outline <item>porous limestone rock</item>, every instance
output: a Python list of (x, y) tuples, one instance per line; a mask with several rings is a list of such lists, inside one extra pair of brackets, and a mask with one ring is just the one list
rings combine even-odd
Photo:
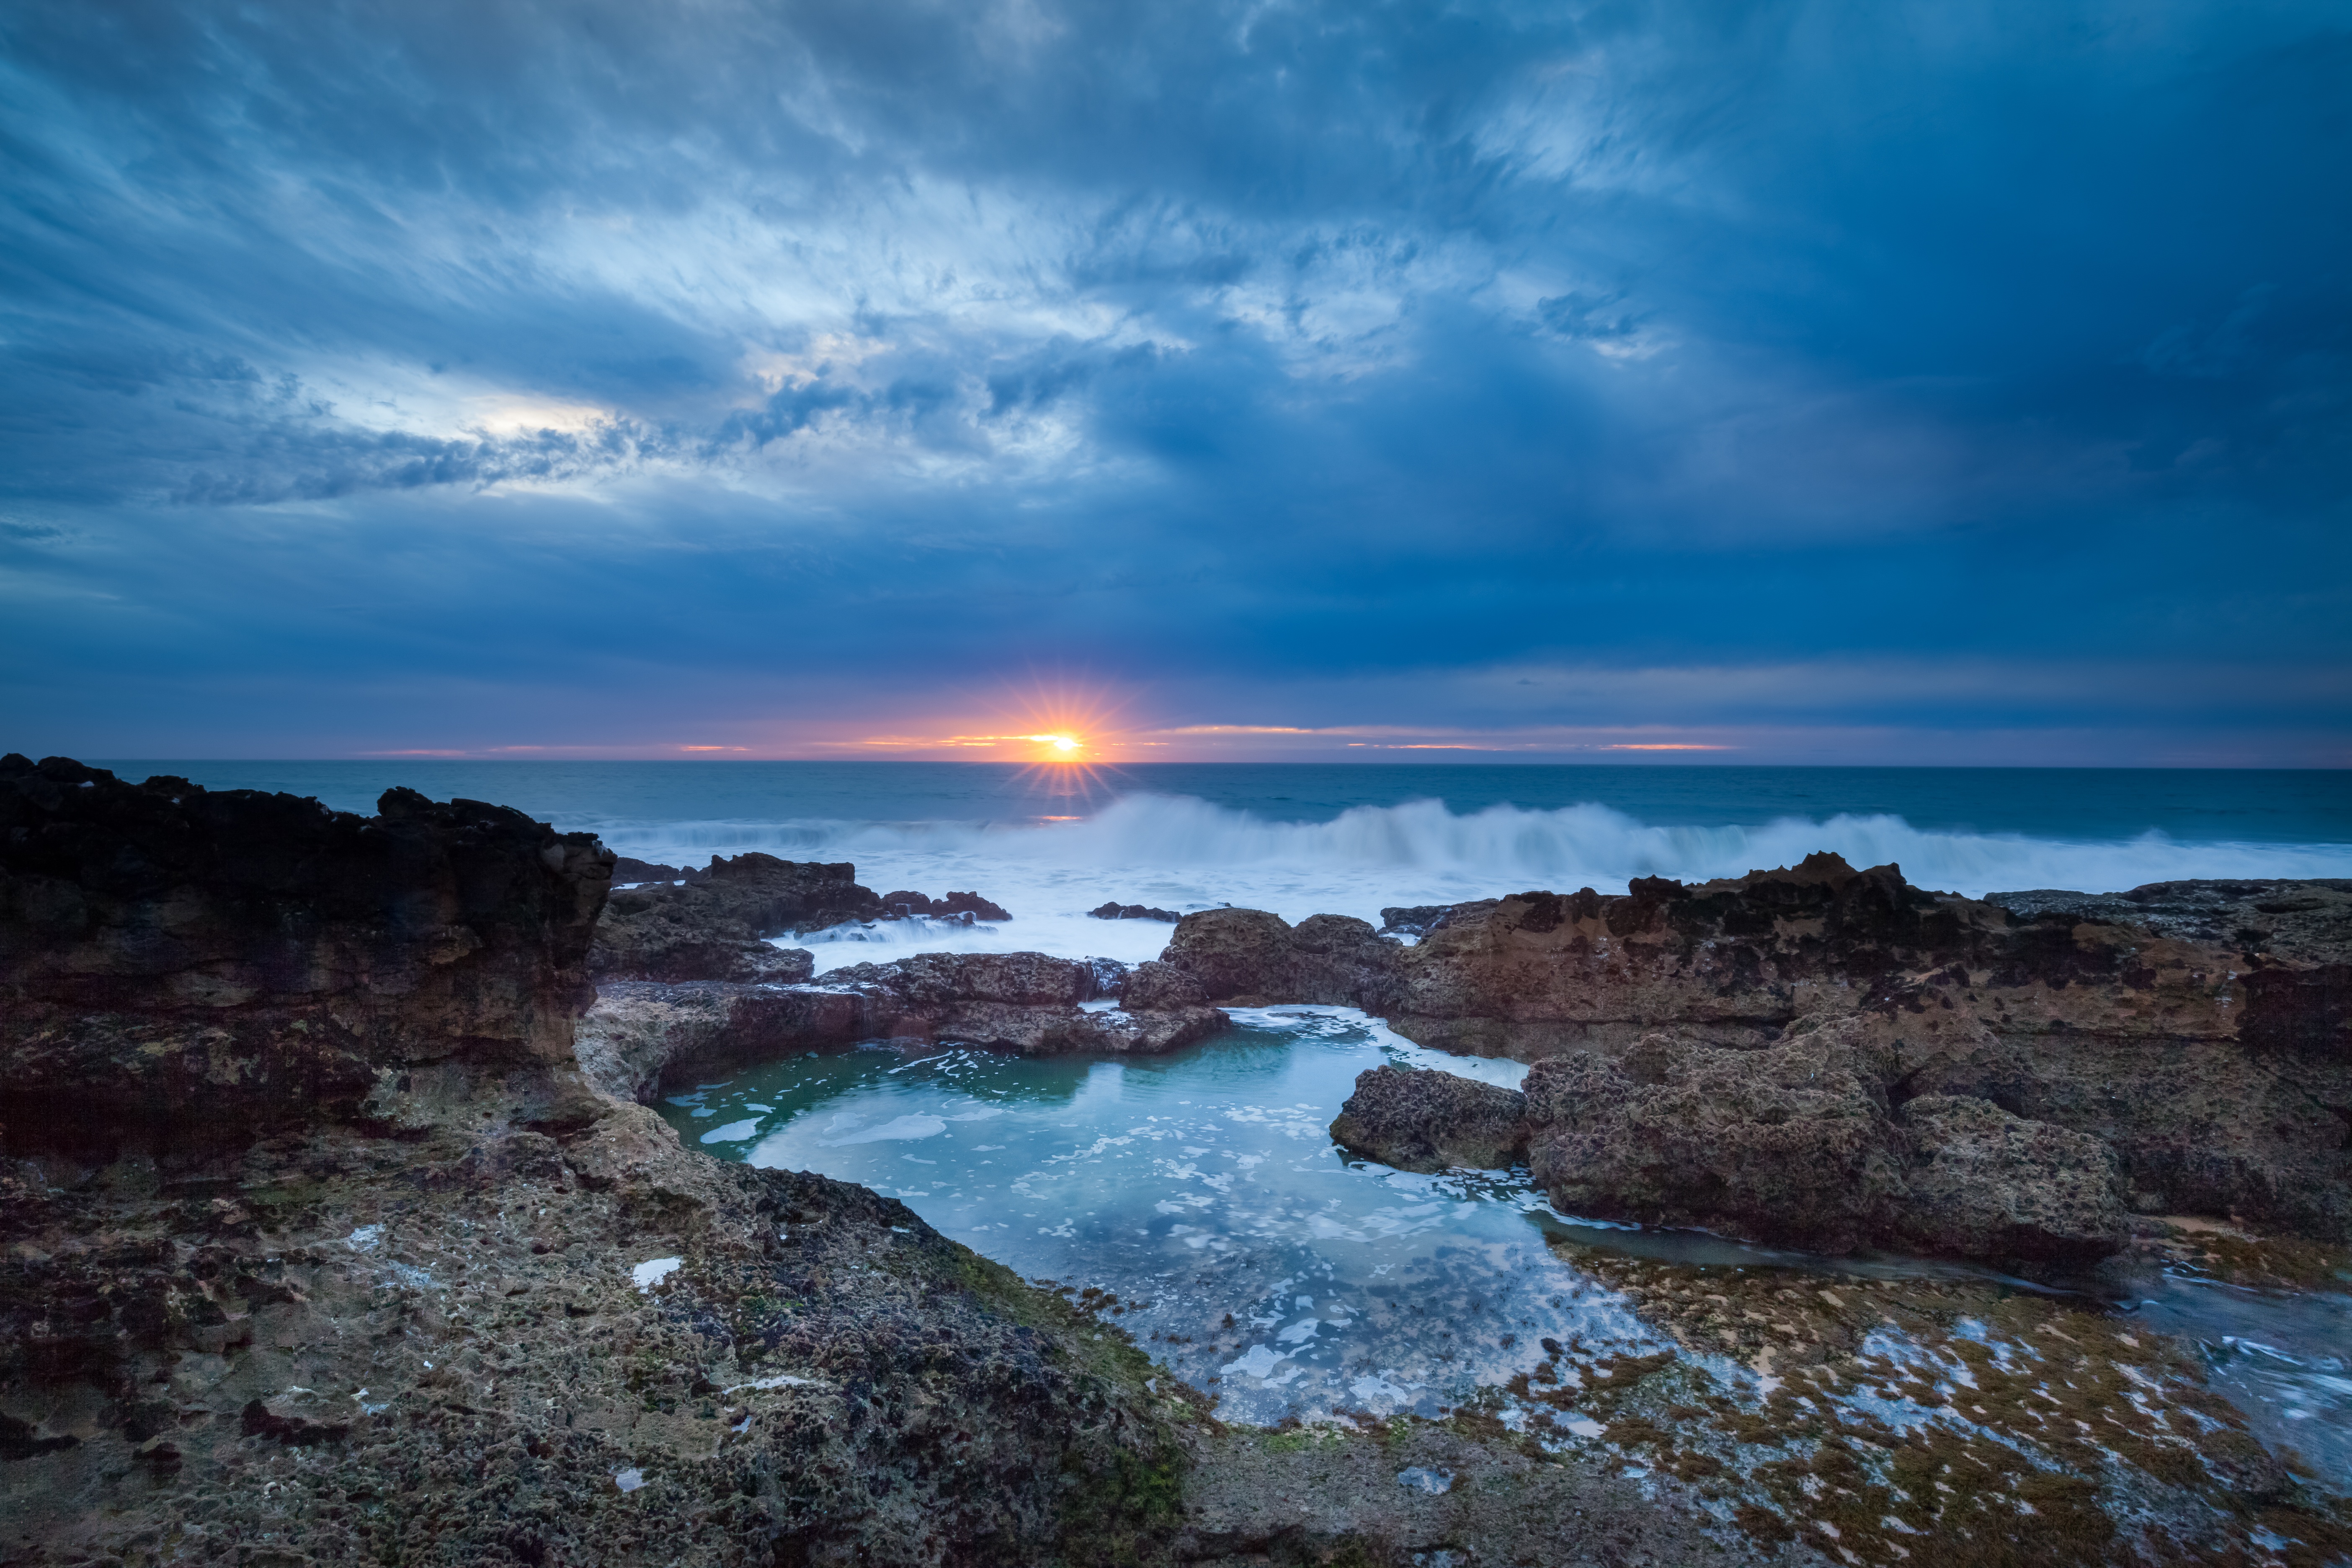
[(1275, 1003), (1307, 1003), (1358, 1006), (1378, 1011), (1386, 1002), (1400, 945), (1377, 934), (1368, 922), (1350, 917), (1326, 914), (1308, 917), (1296, 926), (1267, 911), (1226, 908), (1183, 915), (1161, 955), (1163, 961), (1194, 976), (1209, 1000), (1250, 1005)]
[(1512, 1165), (1526, 1141), (1527, 1100), (1523, 1093), (1449, 1073), (1385, 1065), (1362, 1072), (1329, 1131), (1336, 1142), (1351, 1152), (1402, 1170), (1427, 1172), (1454, 1167), (1499, 1168)]
[(1806, 1020), (1846, 1019), (1891, 1103), (1931, 1094), (1982, 1098), (2015, 1116), (2095, 1137), (2115, 1153), (2136, 1208), (2238, 1217), (2253, 1226), (2336, 1240), (2352, 1231), (2352, 882), (2167, 882), (2119, 895), (2002, 894), (1983, 901), (1910, 887), (1893, 865), (1860, 871), (1824, 853), (1793, 867), (1696, 885), (1636, 878), (1625, 896), (1536, 891), (1432, 910), (1398, 910), (1425, 931), (1409, 948), (1342, 922), (1349, 938), (1307, 951), (1297, 929), (1264, 911), (1223, 910), (1186, 917), (1162, 956), (1200, 981), (1210, 1001), (1352, 1003), (1425, 1047), (1536, 1061), (1581, 1051), (1606, 1060), (1653, 1032), (1727, 1050), (1765, 1049)]
[(1900, 1109), (1909, 1154), (1896, 1229), (1914, 1245), (1933, 1252), (1976, 1258), (2088, 1260), (2118, 1252), (2129, 1238), (2129, 1215), (2116, 1159), (2105, 1143), (2087, 1134), (2012, 1116), (1991, 1102), (1969, 1097), (1936, 1095), (1915, 1098)]
[(1843, 1252), (1885, 1237), (1904, 1192), (1902, 1165), (1891, 1143), (1887, 1107), (1873, 1070), (1847, 1041), (1818, 1031), (1765, 1049), (1733, 1051), (1653, 1034), (1616, 1059), (1577, 1053), (1536, 1064), (1525, 1084), (1530, 1173), (1562, 1213), (1719, 1229), (1748, 1238)]

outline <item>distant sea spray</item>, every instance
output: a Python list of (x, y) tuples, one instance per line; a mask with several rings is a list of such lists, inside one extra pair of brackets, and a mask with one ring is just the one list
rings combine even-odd
[(1249, 890), (1282, 889), (1281, 913), (1292, 896), (1327, 889), (1326, 910), (1368, 914), (1381, 904), (1486, 896), (1533, 888), (1622, 892), (1630, 879), (1654, 875), (1692, 882), (1795, 863), (1814, 851), (1832, 850), (1859, 868), (1897, 861), (1914, 885), (1977, 896), (2001, 889), (2052, 887), (2109, 892), (2155, 881), (2200, 878), (2352, 877), (2352, 845), (2177, 841), (2157, 831), (2108, 841), (2076, 841), (2021, 835), (1918, 829), (1897, 815), (1785, 816), (1759, 825), (1654, 826), (1600, 804), (1533, 810), (1504, 805), (1460, 815), (1434, 798), (1350, 808), (1324, 822), (1278, 821), (1184, 795), (1127, 795), (1083, 819), (1013, 824), (800, 820), (612, 821), (596, 826), (614, 848), (647, 858), (691, 858), (757, 849), (789, 858), (856, 860), (869, 886), (889, 867), (953, 868), (1026, 884), (1041, 879), (1120, 894), (1147, 885), (1196, 888), (1195, 901), (1250, 903)]

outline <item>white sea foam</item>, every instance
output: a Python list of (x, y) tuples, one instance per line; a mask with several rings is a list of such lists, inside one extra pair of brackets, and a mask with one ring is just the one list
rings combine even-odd
[(1107, 900), (1187, 910), (1224, 903), (1271, 910), (1291, 920), (1328, 911), (1378, 921), (1381, 907), (1458, 900), (1537, 888), (1622, 892), (1635, 876), (1698, 880), (1793, 864), (1818, 849), (1836, 852), (1859, 868), (1896, 861), (1915, 885), (1969, 894), (2037, 887), (2111, 892), (2154, 881), (2213, 877), (2352, 877), (2352, 844), (2182, 843), (2156, 833), (2107, 842), (1923, 829), (1891, 815), (1780, 818), (1759, 826), (1661, 826), (1594, 804), (1537, 811), (1505, 805), (1458, 815), (1435, 799), (1351, 809), (1325, 823), (1277, 822), (1186, 796), (1135, 795), (1080, 821), (1020, 826), (800, 820), (600, 824), (606, 841), (626, 854), (671, 861), (758, 849), (791, 858), (853, 860), (869, 888), (975, 889), (1013, 910), (1014, 921), (968, 927), (927, 921), (885, 922), (824, 933), (814, 942), (821, 969), (917, 952), (1026, 949), (1135, 962), (1158, 955), (1170, 930), (1162, 921), (1091, 920), (1084, 911)]

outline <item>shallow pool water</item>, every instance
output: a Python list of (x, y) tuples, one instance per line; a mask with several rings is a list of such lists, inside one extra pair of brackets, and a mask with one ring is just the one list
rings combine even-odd
[[(758, 1165), (817, 1171), (901, 1199), (938, 1229), (1030, 1278), (1117, 1295), (1111, 1316), (1159, 1361), (1216, 1398), (1223, 1419), (1264, 1424), (1336, 1412), (1434, 1414), (1538, 1365), (1548, 1338), (1588, 1360), (1669, 1349), (1618, 1294), (1555, 1256), (1547, 1242), (1565, 1238), (1682, 1264), (1808, 1268), (1832, 1274), (1990, 1277), (2022, 1289), (2046, 1288), (1962, 1264), (1896, 1258), (1829, 1258), (1748, 1246), (1702, 1233), (1608, 1226), (1555, 1214), (1522, 1172), (1402, 1173), (1348, 1156), (1327, 1132), (1360, 1072), (1388, 1061), (1517, 1084), (1522, 1065), (1425, 1051), (1351, 1008), (1231, 1009), (1235, 1029), (1186, 1050), (1144, 1058), (1028, 1058), (962, 1047), (908, 1053), (880, 1047), (797, 1056), (673, 1095), (658, 1108), (689, 1144)], [(2095, 1292), (2155, 1329), (2196, 1342), (2214, 1380), (2266, 1441), (2293, 1447), (2338, 1489), (2352, 1489), (2352, 1384), (2342, 1358), (2352, 1339), (2352, 1296), (2246, 1291), (2184, 1275), (2105, 1279)], [(1719, 1376), (1748, 1382), (1748, 1369), (1724, 1361)]]
[(1616, 1296), (1556, 1259), (1545, 1246), (1548, 1208), (1523, 1177), (1499, 1173), (1404, 1173), (1347, 1157), (1326, 1131), (1360, 1071), (1383, 1062), (1446, 1068), (1514, 1084), (1524, 1068), (1430, 1054), (1350, 1009), (1234, 1010), (1234, 1031), (1170, 1056), (1121, 1060), (1035, 1059), (957, 1047), (908, 1058), (882, 1048), (793, 1058), (672, 1097), (660, 1108), (688, 1142), (755, 1164), (818, 1171), (902, 1199), (940, 1230), (1030, 1277), (1119, 1296), (1112, 1319), (1186, 1380), (1218, 1396), (1225, 1418), (1258, 1422), (1345, 1410), (1429, 1414), (1539, 1363), (1543, 1338), (1632, 1354), (1664, 1348)]

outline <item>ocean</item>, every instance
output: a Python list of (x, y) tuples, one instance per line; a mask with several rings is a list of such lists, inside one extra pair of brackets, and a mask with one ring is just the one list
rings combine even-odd
[(1009, 909), (1013, 921), (963, 928), (914, 921), (828, 933), (812, 942), (822, 969), (908, 951), (1015, 949), (1137, 962), (1158, 954), (1168, 927), (1153, 921), (1094, 921), (1085, 912), (1107, 900), (1182, 911), (1223, 904), (1268, 909), (1293, 920), (1325, 911), (1378, 920), (1382, 907), (1451, 901), (1538, 888), (1621, 892), (1634, 876), (1703, 879), (1791, 863), (1827, 849), (1860, 867), (1895, 862), (1916, 885), (1972, 895), (2036, 887), (2106, 891), (2188, 878), (2352, 877), (2352, 773), (2318, 771), (1811, 768), (1718, 765), (1150, 764), (1087, 769), (937, 763), (511, 762), (387, 759), (321, 762), (123, 761), (100, 763), (131, 779), (172, 773), (214, 789), (250, 788), (315, 796), (337, 809), (369, 812), (392, 785), (513, 805), (565, 830), (592, 830), (620, 853), (679, 865), (755, 849), (793, 859), (850, 860), (876, 892), (975, 890)]

